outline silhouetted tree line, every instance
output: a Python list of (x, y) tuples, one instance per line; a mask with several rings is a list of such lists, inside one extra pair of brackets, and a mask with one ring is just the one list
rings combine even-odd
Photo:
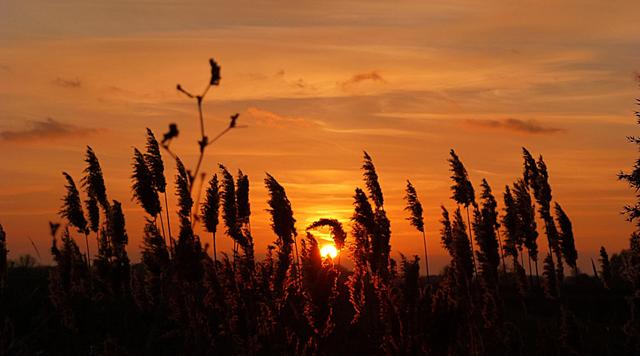
[[(148, 130), (144, 152), (133, 148), (132, 197), (146, 213), (140, 263), (132, 264), (127, 254), (128, 234), (120, 201), (109, 199), (99, 159), (89, 146), (85, 154), (86, 168), (78, 186), (71, 175), (64, 173), (66, 192), (60, 212), (63, 223), (50, 223), (54, 267), (9, 265), (6, 236), (0, 225), (0, 354), (129, 355), (189, 355), (222, 354), (274, 355), (411, 354), (446, 355), (640, 355), (640, 230), (631, 236), (629, 248), (609, 257), (603, 246), (597, 266), (592, 259), (593, 277), (579, 272), (571, 218), (553, 198), (546, 162), (523, 148), (523, 173), (497, 199), (487, 180), (482, 179), (478, 196), (460, 156), (450, 150), (452, 207), (441, 206), (440, 240), (451, 261), (437, 276), (429, 273), (426, 238), (423, 208), (415, 186), (406, 181), (407, 218), (423, 240), (426, 278), (420, 276), (420, 256), (391, 257), (391, 224), (386, 212), (381, 184), (371, 156), (364, 152), (362, 188), (355, 188), (349, 234), (338, 220), (324, 217), (306, 227), (302, 237), (285, 189), (270, 173), (264, 178), (274, 238), (263, 260), (256, 260), (252, 233), (248, 176), (239, 171), (235, 178), (223, 164), (211, 177), (199, 173), (206, 146), (235, 126), (238, 115), (233, 115), (229, 127), (210, 141), (202, 130), (198, 144), (200, 155), (195, 171), (189, 171), (168, 145), (179, 133), (174, 123), (159, 144), (152, 131)], [(327, 228), (337, 248), (354, 261), (352, 271), (329, 258), (322, 258), (314, 232)], [(166, 199), (168, 188), (161, 147), (175, 159), (177, 168), (172, 180), (178, 204), (172, 213)], [(203, 95), (194, 96), (178, 85), (178, 90), (196, 100), (202, 125), (202, 99), (211, 86), (220, 84), (220, 67), (212, 60), (212, 77)], [(640, 159), (631, 173), (619, 176), (638, 191), (640, 184)], [(216, 239), (222, 235), (233, 240), (231, 255), (217, 250)], [(637, 203), (626, 208), (630, 221), (640, 221), (640, 194)], [(549, 251), (538, 251), (539, 230), (545, 235)], [(88, 237), (97, 239), (98, 250), (91, 254)], [(206, 185), (202, 205), (197, 180)], [(197, 224), (210, 236), (195, 234)], [(76, 239), (85, 237), (84, 251)]]

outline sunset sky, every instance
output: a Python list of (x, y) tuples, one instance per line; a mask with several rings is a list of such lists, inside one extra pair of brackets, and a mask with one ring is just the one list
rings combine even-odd
[[(275, 238), (269, 227), (264, 175), (268, 171), (285, 187), (293, 206), (299, 232), (319, 217), (334, 217), (349, 224), (354, 187), (363, 186), (360, 169), (363, 149), (373, 157), (386, 198), (385, 207), (391, 219), (393, 253), (422, 254), (422, 239), (407, 223), (402, 199), (405, 179), (412, 180), (424, 205), (428, 243), (435, 271), (448, 261), (439, 239), (440, 204), (452, 208), (447, 156), (451, 147), (460, 155), (476, 187), (486, 177), (501, 203), (505, 184), (510, 184), (522, 174), (521, 146), (527, 147), (535, 155), (542, 154), (549, 168), (554, 199), (562, 205), (573, 221), (580, 266), (585, 270), (601, 245), (613, 252), (625, 247), (633, 227), (620, 214), (623, 205), (634, 200), (634, 193), (615, 178), (617, 172), (631, 168), (638, 151), (624, 137), (638, 133), (633, 114), (640, 91), (635, 78), (640, 70), (640, 1), (625, 1), (327, 1), (75, 1), (29, 1), (1, 0), (0, 4), (0, 221), (7, 233), (11, 259), (33, 251), (29, 237), (39, 249), (43, 263), (50, 263), (48, 221), (56, 221), (64, 190), (63, 170), (80, 180), (85, 147), (90, 144), (100, 157), (110, 198), (121, 201), (125, 209), (132, 259), (138, 261), (144, 213), (131, 199), (130, 184), (132, 147), (143, 148), (147, 126), (159, 136), (175, 121), (182, 132), (173, 147), (189, 167), (195, 165), (199, 131), (195, 104), (174, 90), (177, 83), (199, 92), (209, 80), (209, 58), (214, 57), (222, 66), (221, 85), (212, 89), (204, 104), (207, 131), (211, 137), (227, 126), (229, 115), (238, 112), (240, 125), (209, 149), (203, 165), (211, 174), (219, 163), (248, 174), (251, 181), (252, 227), (259, 256)], [(229, 251), (231, 242), (221, 235), (219, 249)], [(174, 165), (166, 154), (169, 178), (174, 176)], [(540, 246), (547, 248), (541, 229)]]

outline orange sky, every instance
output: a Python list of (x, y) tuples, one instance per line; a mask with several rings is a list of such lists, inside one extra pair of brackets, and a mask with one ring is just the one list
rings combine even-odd
[[(198, 91), (208, 81), (208, 58), (213, 57), (222, 65), (222, 85), (213, 89), (205, 103), (206, 125), (211, 136), (224, 127), (230, 114), (240, 112), (240, 123), (249, 127), (232, 131), (207, 152), (204, 169), (211, 173), (219, 161), (234, 171), (241, 168), (251, 178), (252, 225), (259, 254), (275, 238), (268, 225), (264, 172), (271, 173), (284, 185), (292, 202), (299, 231), (318, 217), (336, 217), (348, 224), (354, 187), (362, 185), (360, 167), (363, 149), (373, 156), (386, 198), (386, 208), (392, 220), (394, 252), (421, 254), (421, 240), (404, 219), (403, 180), (411, 178), (423, 202), (433, 268), (440, 269), (446, 261), (438, 236), (439, 204), (451, 207), (447, 160), (449, 148), (454, 148), (462, 158), (476, 187), (486, 177), (498, 195), (521, 174), (521, 145), (544, 157), (549, 167), (554, 196), (573, 220), (580, 265), (585, 269), (601, 244), (614, 251), (625, 247), (632, 227), (619, 213), (624, 204), (633, 200), (634, 194), (615, 178), (616, 172), (630, 167), (638, 153), (624, 138), (636, 133), (634, 98), (640, 94), (633, 78), (640, 69), (640, 28), (635, 17), (640, 9), (638, 1), (556, 1), (541, 5), (535, 1), (484, 1), (481, 8), (474, 1), (237, 1), (229, 2), (164, 0), (160, 3), (133, 1), (8, 1), (0, 2), (0, 222), (8, 233), (11, 257), (34, 252), (29, 236), (39, 248), (43, 263), (50, 263), (48, 221), (55, 220), (64, 192), (63, 170), (80, 179), (85, 145), (90, 144), (100, 157), (110, 197), (122, 201), (126, 213), (131, 255), (137, 261), (144, 214), (131, 200), (130, 185), (132, 146), (143, 147), (146, 126), (160, 135), (170, 122), (177, 122), (182, 132), (174, 147), (189, 165), (195, 164), (198, 126), (194, 104), (174, 91), (176, 82)], [(229, 239), (221, 238), (221, 250), (229, 249)]]

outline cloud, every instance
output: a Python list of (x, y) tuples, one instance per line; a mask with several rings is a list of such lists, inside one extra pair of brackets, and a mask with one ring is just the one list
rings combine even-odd
[(363, 135), (374, 136), (401, 137), (413, 136), (417, 136), (422, 135), (415, 131), (404, 130), (400, 129), (386, 128), (362, 128), (342, 129), (326, 128), (325, 131), (334, 133), (343, 134)]
[(563, 128), (553, 127), (538, 122), (532, 119), (524, 120), (511, 118), (500, 120), (465, 120), (465, 124), (472, 126), (493, 129), (502, 129), (521, 133), (532, 134), (552, 134), (567, 131)]
[(51, 118), (48, 118), (44, 120), (35, 121), (30, 121), (28, 128), (21, 130), (8, 130), (0, 132), (0, 140), (13, 142), (55, 139), (96, 133), (98, 129), (86, 128), (77, 126), (58, 121)]
[(65, 88), (77, 88), (81, 87), (81, 81), (77, 77), (74, 79), (67, 79), (59, 77), (57, 77), (53, 82), (54, 85)]
[(280, 128), (303, 127), (310, 127), (317, 126), (318, 122), (299, 117), (292, 117), (283, 115), (254, 107), (247, 108), (247, 115), (252, 118), (260, 125)]
[(342, 83), (342, 87), (345, 88), (362, 82), (369, 81), (375, 82), (386, 83), (386, 80), (380, 75), (378, 71), (370, 71), (372, 72), (362, 73), (356, 74), (346, 81)]

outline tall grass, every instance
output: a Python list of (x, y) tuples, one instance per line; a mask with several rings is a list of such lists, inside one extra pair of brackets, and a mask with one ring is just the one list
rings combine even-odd
[[(90, 147), (86, 150), (82, 197), (71, 176), (65, 173), (66, 189), (60, 214), (65, 226), (51, 222), (53, 266), (49, 270), (47, 298), (45, 303), (28, 309), (21, 317), (6, 305), (20, 305), (8, 297), (15, 269), (7, 268), (7, 238), (0, 224), (0, 321), (0, 354), (119, 354), (202, 355), (206, 354), (295, 355), (413, 354), (446, 355), (630, 354), (638, 350), (638, 319), (636, 312), (640, 282), (640, 233), (632, 235), (629, 248), (610, 257), (602, 247), (599, 270), (594, 278), (578, 273), (574, 231), (568, 213), (553, 200), (546, 163), (523, 149), (524, 173), (505, 189), (500, 205), (486, 179), (480, 181), (478, 202), (471, 179), (457, 154), (452, 150), (448, 161), (452, 174), (452, 211), (441, 205), (440, 240), (450, 262), (437, 274), (428, 270), (423, 204), (410, 181), (405, 188), (409, 224), (422, 233), (427, 279), (421, 278), (420, 257), (392, 254), (392, 235), (380, 177), (372, 156), (364, 152), (362, 167), (363, 189), (355, 187), (350, 227), (329, 216), (307, 225), (305, 237), (299, 236), (293, 209), (284, 185), (267, 173), (265, 178), (271, 226), (275, 237), (263, 260), (256, 260), (251, 225), (250, 179), (241, 170), (235, 178), (224, 165), (219, 165), (219, 174), (211, 174), (200, 208), (195, 181), (201, 177), (205, 149), (221, 135), (209, 139), (204, 129), (202, 102), (210, 87), (220, 85), (220, 66), (211, 61), (211, 79), (202, 95), (194, 95), (179, 86), (178, 90), (196, 102), (201, 129), (196, 167), (191, 171), (168, 145), (178, 134), (177, 126), (172, 126), (160, 145), (151, 130), (147, 130), (146, 153), (133, 149), (132, 198), (145, 210), (141, 263), (131, 263), (128, 253), (129, 232), (120, 202), (108, 199), (99, 159)], [(351, 271), (322, 256), (314, 232), (328, 228), (335, 246), (354, 263)], [(533, 283), (531, 262), (538, 261), (536, 203), (550, 248), (543, 260), (542, 280)], [(95, 231), (99, 249), (95, 256), (81, 253), (73, 234), (88, 236), (89, 231)], [(160, 146), (177, 162), (173, 188), (167, 184)], [(233, 251), (219, 251), (215, 243), (219, 223), (234, 243)], [(212, 234), (213, 252), (210, 256), (195, 227), (201, 218), (205, 232)], [(177, 195), (177, 205), (170, 214), (166, 193)], [(526, 282), (524, 249), (528, 251), (530, 282)], [(574, 269), (574, 276), (563, 278), (563, 263)], [(177, 221), (178, 235), (173, 239), (170, 221)], [(235, 116), (223, 133), (236, 126)], [(505, 268), (505, 258), (512, 260), (513, 268)], [(165, 195), (164, 215), (160, 194)], [(84, 216), (82, 201), (89, 214)]]

